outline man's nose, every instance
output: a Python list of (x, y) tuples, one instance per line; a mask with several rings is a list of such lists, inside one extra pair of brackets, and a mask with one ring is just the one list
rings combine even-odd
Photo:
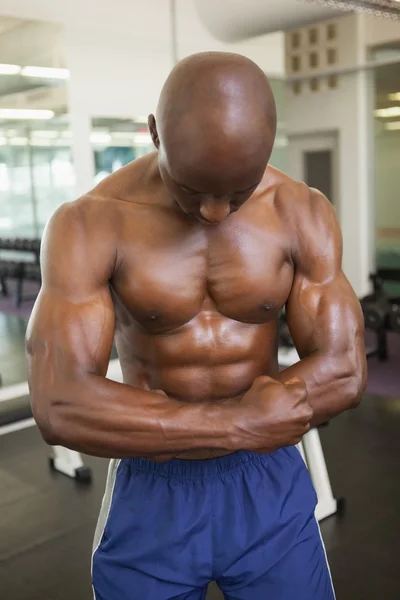
[(218, 223), (224, 220), (229, 215), (231, 211), (230, 206), (230, 197), (213, 197), (205, 199), (201, 204), (200, 209), (201, 216), (211, 223)]

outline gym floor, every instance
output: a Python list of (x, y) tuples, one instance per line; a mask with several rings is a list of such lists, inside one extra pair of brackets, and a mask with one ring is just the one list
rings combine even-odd
[[(84, 456), (85, 464), (93, 468), (93, 482), (89, 485), (79, 484), (60, 474), (51, 472), (48, 466), (48, 450), (35, 427), (0, 437), (0, 597), (8, 600), (91, 600), (90, 561), (92, 539), (105, 483), (107, 461)], [(400, 573), (398, 556), (400, 533), (400, 483), (399, 468), (400, 446), (400, 398), (377, 396), (368, 394), (357, 410), (343, 414), (320, 432), (335, 497), (344, 497), (346, 501), (344, 515), (327, 518), (321, 524), (338, 600), (400, 600)], [(25, 324), (0, 316), (0, 335), (6, 342), (0, 364), (8, 385), (25, 379), (22, 348)], [(220, 600), (221, 594), (211, 585), (207, 600)]]

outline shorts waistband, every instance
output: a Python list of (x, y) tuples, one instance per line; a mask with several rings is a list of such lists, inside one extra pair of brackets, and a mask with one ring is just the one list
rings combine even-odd
[(261, 454), (248, 451), (237, 451), (237, 452), (224, 456), (216, 458), (203, 460), (189, 460), (175, 459), (164, 462), (156, 462), (141, 458), (128, 459), (133, 470), (143, 471), (148, 473), (152, 473), (169, 478), (191, 479), (192, 478), (203, 478), (217, 476), (226, 472), (240, 467), (249, 463), (264, 463), (272, 454)]

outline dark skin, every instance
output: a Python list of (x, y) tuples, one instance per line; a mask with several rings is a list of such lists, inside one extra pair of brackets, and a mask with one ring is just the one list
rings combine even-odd
[[(274, 101), (267, 79), (254, 63), (234, 54), (209, 53), (189, 57), (175, 68), (164, 87), (156, 116), (150, 115), (149, 126), (157, 151), (124, 167), (78, 201), (64, 205), (51, 217), (42, 241), (43, 285), (30, 321), (27, 336), (27, 353), (33, 413), (45, 440), (93, 455), (118, 458), (142, 456), (153, 460), (211, 458), (241, 449), (266, 452), (298, 443), (311, 426), (321, 423), (358, 404), (367, 380), (361, 307), (341, 268), (342, 248), (341, 233), (331, 204), (318, 192), (267, 165), (275, 137), (276, 117)], [(277, 362), (277, 317), (283, 305), (301, 361), (279, 373)], [(114, 336), (122, 368), (123, 384), (105, 379)]]

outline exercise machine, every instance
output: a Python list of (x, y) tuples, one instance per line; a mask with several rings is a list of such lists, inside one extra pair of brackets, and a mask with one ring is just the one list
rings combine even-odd
[[(0, 389), (0, 436), (12, 433), (36, 425), (32, 415), (30, 403), (28, 383), (23, 383), (5, 387)], [(51, 454), (49, 458), (49, 464), (52, 470), (57, 471), (74, 479), (79, 482), (89, 483), (92, 478), (92, 472), (90, 468), (84, 465), (81, 455), (77, 452), (71, 450), (60, 446), (55, 446), (51, 448)]]
[[(336, 513), (340, 515), (344, 512), (345, 502), (343, 498), (337, 499), (334, 497), (326, 463), (320, 439), (319, 433), (317, 428), (313, 428), (304, 436), (301, 442), (297, 446), (303, 459), (309, 470), (310, 474), (318, 499), (318, 503), (315, 512), (317, 520), (320, 521)], [(281, 368), (286, 368), (291, 366), (300, 360), (297, 352), (294, 347), (281, 347), (278, 353), (278, 362)]]

